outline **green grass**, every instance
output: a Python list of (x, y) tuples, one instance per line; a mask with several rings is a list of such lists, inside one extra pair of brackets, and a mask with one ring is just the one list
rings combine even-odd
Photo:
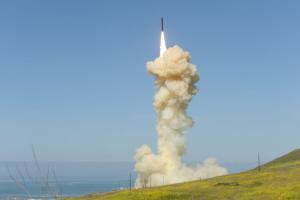
[(132, 190), (133, 191), (126, 190), (101, 194), (93, 194), (76, 198), (69, 198), (72, 200), (172, 200), (197, 200), (277, 200), (300, 200), (300, 148), (286, 155), (272, 161), (262, 166), (260, 172), (256, 169), (251, 170), (237, 174), (229, 175), (203, 180), (165, 186), (151, 188)]

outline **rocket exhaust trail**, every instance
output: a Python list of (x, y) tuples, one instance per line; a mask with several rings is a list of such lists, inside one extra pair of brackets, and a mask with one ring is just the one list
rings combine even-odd
[(149, 73), (155, 77), (155, 88), (154, 105), (157, 116), (157, 124), (156, 129), (158, 137), (157, 146), (157, 155), (152, 151), (149, 146), (145, 144), (136, 150), (135, 158), (136, 162), (135, 167), (135, 171), (137, 172), (136, 187), (140, 187), (157, 186), (166, 184), (170, 184), (188, 181), (203, 179), (226, 174), (228, 173), (226, 169), (220, 166), (215, 158), (208, 158), (202, 164), (198, 164), (192, 167), (188, 166), (182, 162), (182, 158), (187, 148), (185, 135), (186, 129), (193, 126), (193, 120), (187, 113), (188, 106), (193, 97), (198, 92), (196, 84), (200, 78), (199, 74), (195, 65), (191, 63), (191, 58), (188, 52), (175, 45), (176, 46), (166, 49), (164, 34), (163, 19), (161, 19), (161, 33), (160, 56), (153, 61), (147, 62), (147, 69)]

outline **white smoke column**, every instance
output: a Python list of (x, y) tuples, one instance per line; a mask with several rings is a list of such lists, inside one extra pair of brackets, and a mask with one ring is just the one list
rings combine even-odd
[(153, 61), (147, 63), (147, 68), (149, 73), (155, 76), (156, 93), (154, 100), (154, 106), (156, 110), (158, 118), (157, 130), (158, 136), (158, 154), (154, 154), (148, 146), (144, 145), (137, 149), (135, 157), (136, 162), (135, 169), (138, 175), (136, 182), (136, 187), (159, 186), (157, 185), (169, 184), (188, 181), (213, 177), (227, 174), (227, 170), (219, 166), (215, 158), (210, 158), (206, 159), (203, 164), (199, 164), (193, 167), (189, 167), (182, 163), (182, 157), (186, 150), (185, 129), (192, 126), (193, 122), (192, 118), (187, 115), (186, 110), (190, 101), (197, 92), (195, 84), (199, 79), (199, 75), (197, 72), (196, 66), (190, 63), (190, 57), (188, 52), (184, 52), (179, 46), (175, 46), (164, 51), (162, 55)]

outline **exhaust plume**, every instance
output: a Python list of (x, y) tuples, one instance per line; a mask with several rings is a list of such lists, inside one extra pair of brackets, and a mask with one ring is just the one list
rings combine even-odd
[(162, 56), (166, 50), (166, 44), (165, 40), (164, 33), (165, 32), (161, 31), (161, 35), (160, 48), (160, 56)]
[(186, 150), (185, 130), (193, 125), (193, 119), (188, 116), (186, 112), (188, 105), (192, 98), (197, 92), (196, 83), (199, 79), (199, 75), (197, 71), (196, 66), (190, 63), (190, 57), (189, 53), (182, 50), (178, 45), (167, 49), (164, 42), (163, 31), (160, 56), (153, 61), (147, 63), (147, 71), (157, 79), (155, 81), (156, 91), (153, 104), (157, 113), (158, 122), (157, 126), (158, 142), (157, 140), (158, 153), (154, 154), (150, 148), (145, 144), (136, 150), (135, 159), (136, 160), (135, 169), (138, 175), (136, 182), (136, 187), (141, 187), (156, 186), (208, 178), (227, 174), (227, 170), (223, 167), (219, 166), (215, 158), (207, 158), (204, 162), (193, 167), (188, 166), (182, 162), (182, 157)]

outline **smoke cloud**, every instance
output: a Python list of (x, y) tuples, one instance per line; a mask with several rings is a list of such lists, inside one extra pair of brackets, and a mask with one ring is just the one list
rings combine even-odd
[(227, 174), (227, 170), (223, 167), (219, 166), (215, 158), (207, 158), (204, 162), (193, 167), (188, 166), (182, 162), (182, 157), (186, 151), (186, 145), (185, 130), (193, 125), (193, 119), (188, 116), (186, 112), (188, 105), (192, 98), (197, 92), (196, 83), (200, 78), (195, 65), (190, 62), (190, 53), (183, 51), (179, 46), (175, 46), (168, 49), (159, 57), (152, 61), (147, 63), (147, 71), (156, 78), (155, 82), (156, 90), (154, 101), (154, 106), (157, 113), (158, 120), (157, 124), (158, 142), (157, 140), (158, 153), (154, 154), (150, 148), (145, 144), (136, 150), (135, 159), (136, 160), (135, 169), (138, 175), (136, 182), (136, 187), (141, 187), (156, 186), (175, 183), (208, 178)]

